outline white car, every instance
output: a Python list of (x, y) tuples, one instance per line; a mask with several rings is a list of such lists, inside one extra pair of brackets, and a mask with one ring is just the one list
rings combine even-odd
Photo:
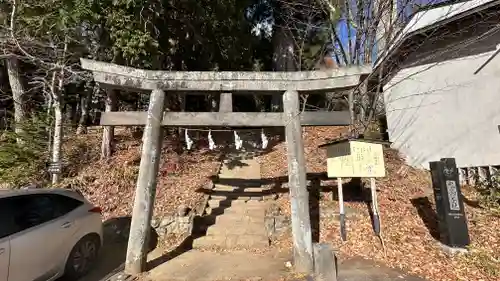
[(96, 262), (99, 250), (102, 245), (102, 228), (101, 209), (90, 204), (79, 192), (68, 189), (36, 189), (10, 190), (0, 189), (0, 281), (49, 281), (64, 276), (69, 280), (77, 280), (86, 274)]

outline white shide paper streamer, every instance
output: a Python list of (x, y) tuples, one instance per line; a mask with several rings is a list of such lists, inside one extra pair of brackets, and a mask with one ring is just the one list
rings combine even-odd
[(190, 150), (191, 149), (194, 142), (190, 139), (188, 134), (188, 130), (186, 128), (185, 133), (185, 139), (187, 150)]
[(268, 140), (265, 134), (264, 135), (264, 131), (262, 129), (261, 135), (262, 145), (262, 149), (266, 149), (268, 144)]
[(242, 141), (241, 139), (238, 135), (236, 131), (234, 131), (234, 135), (235, 145), (236, 149), (239, 150), (242, 148)]
[(208, 136), (209, 145), (209, 149), (211, 150), (215, 149), (215, 143), (212, 137), (211, 131), (210, 129)]
[[(265, 149), (268, 147), (269, 141), (266, 135), (262, 129), (260, 137), (261, 137), (261, 142), (260, 146), (256, 141), (252, 141), (248, 142), (255, 148), (258, 148)], [(235, 148), (239, 151), (243, 146), (243, 141), (236, 131), (233, 131)], [(191, 150), (193, 146), (194, 142), (189, 136), (189, 131), (188, 129), (184, 129), (185, 133), (185, 141), (187, 149), (187, 150)], [(209, 149), (212, 150), (216, 149), (216, 145), (212, 135), (212, 130), (209, 130), (208, 137), (208, 139)]]

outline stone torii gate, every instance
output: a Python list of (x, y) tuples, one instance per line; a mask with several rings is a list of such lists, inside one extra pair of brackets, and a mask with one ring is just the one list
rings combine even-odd
[[(309, 196), (306, 187), (306, 165), (301, 126), (325, 126), (350, 125), (353, 119), (352, 93), (349, 97), (350, 110), (329, 112), (299, 112), (299, 93), (322, 93), (333, 90), (353, 88), (360, 83), (361, 76), (370, 73), (371, 67), (360, 66), (322, 71), (288, 72), (206, 72), (195, 71), (187, 72), (142, 70), (103, 62), (81, 59), (82, 68), (92, 71), (95, 82), (110, 87), (151, 91), (148, 112), (105, 112), (101, 117), (101, 125), (110, 126), (118, 126), (145, 125), (140, 166), (135, 195), (130, 234), (125, 265), (126, 272), (135, 275), (145, 270), (148, 235), (152, 216), (161, 148), (162, 126), (218, 126), (261, 127), (284, 126), (287, 145), (288, 171), (292, 218), (294, 261), (295, 271), (309, 273), (313, 270), (313, 252), (309, 211)], [(220, 112), (164, 112), (165, 93), (177, 91), (196, 93), (223, 93)], [(252, 92), (266, 94), (283, 94), (283, 112), (231, 112), (231, 94)]]

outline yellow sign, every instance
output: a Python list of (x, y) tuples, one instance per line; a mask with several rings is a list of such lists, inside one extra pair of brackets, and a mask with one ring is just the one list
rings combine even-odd
[(385, 169), (382, 144), (354, 140), (331, 145), (327, 147), (327, 167), (328, 177), (385, 177)]

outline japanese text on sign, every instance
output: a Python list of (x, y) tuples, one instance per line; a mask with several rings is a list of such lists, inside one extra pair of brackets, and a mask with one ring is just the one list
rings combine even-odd
[(351, 141), (349, 142), (335, 144), (328, 148), (328, 157), (327, 161), (329, 177), (385, 177), (385, 171), (383, 155), (383, 149), (381, 144)]

